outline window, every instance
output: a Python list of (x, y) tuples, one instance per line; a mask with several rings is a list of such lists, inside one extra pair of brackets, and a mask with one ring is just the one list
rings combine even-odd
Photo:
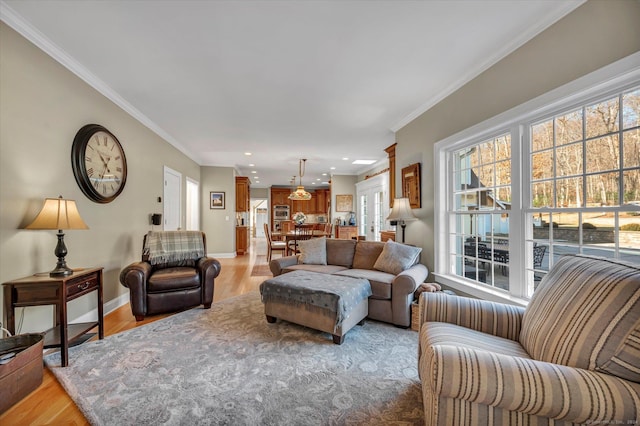
[(505, 134), (454, 152), (451, 178), (454, 183), (453, 200), (454, 206), (452, 214), (453, 224), (451, 237), (455, 243), (454, 250), (451, 254), (456, 274), (504, 290), (509, 290), (508, 274), (509, 246), (509, 215), (511, 208), (511, 135)]
[(475, 296), (501, 301), (510, 300), (525, 303), (556, 261), (564, 254), (581, 253), (621, 259), (640, 265), (640, 69), (623, 64), (595, 73), (488, 120), (436, 144), (436, 177), (445, 183), (436, 186), (435, 243), (435, 274), (440, 282)]
[(633, 207), (640, 204), (640, 89), (636, 88), (617, 95), (541, 121), (529, 126), (530, 149), (530, 174), (531, 195), (525, 211), (529, 218), (528, 246), (548, 253), (541, 253), (537, 262), (529, 267), (529, 277), (534, 276), (533, 286), (529, 286), (527, 295), (532, 294), (538, 281), (562, 254), (581, 253), (628, 260), (639, 263), (640, 235), (640, 215)]

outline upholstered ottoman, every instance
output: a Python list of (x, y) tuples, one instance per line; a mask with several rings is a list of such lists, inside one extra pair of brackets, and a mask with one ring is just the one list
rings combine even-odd
[(368, 297), (372, 294), (369, 281), (365, 279), (303, 271), (294, 271), (274, 277), (263, 282), (260, 286), (261, 297), (265, 307), (265, 315), (269, 323), (274, 323), (277, 318), (332, 334), (334, 343), (341, 344), (344, 340), (344, 335), (356, 324), (364, 325), (364, 320), (368, 314)]

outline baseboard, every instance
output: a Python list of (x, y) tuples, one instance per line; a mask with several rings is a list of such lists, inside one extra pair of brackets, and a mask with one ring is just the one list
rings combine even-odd
[(218, 258), (234, 258), (236, 257), (236, 253), (234, 252), (230, 252), (232, 253), (207, 253), (208, 258), (209, 257)]
[[(105, 316), (114, 311), (125, 304), (129, 303), (129, 293), (127, 292), (105, 303), (103, 306), (104, 311), (103, 312)], [(98, 316), (97, 307), (79, 317), (69, 321), (70, 323), (83, 322), (88, 322), (95, 321)]]

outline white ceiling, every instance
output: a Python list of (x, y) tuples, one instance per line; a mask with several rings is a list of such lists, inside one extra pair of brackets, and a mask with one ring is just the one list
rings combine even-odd
[[(372, 166), (351, 165), (353, 159), (383, 160), (386, 156), (384, 149), (395, 142), (393, 132), (581, 4), (584, 0), (298, 1), (115, 0), (99, 1), (57, 0), (7, 0), (0, 3), (1, 18), (201, 165), (236, 167), (240, 173), (251, 177), (254, 188), (287, 183), (297, 174), (299, 158), (308, 158), (303, 184), (309, 188), (329, 179), (321, 174), (360, 174)], [(125, 149), (128, 141), (120, 139)]]

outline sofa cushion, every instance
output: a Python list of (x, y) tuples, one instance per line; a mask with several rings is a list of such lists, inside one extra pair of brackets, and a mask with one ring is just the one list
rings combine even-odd
[(384, 248), (374, 264), (374, 268), (378, 270), (397, 275), (410, 267), (417, 262), (419, 254), (421, 253), (422, 248), (406, 245), (389, 240), (384, 244)]
[(347, 268), (352, 268), (354, 256), (357, 242), (355, 240), (339, 239), (330, 238), (326, 240), (327, 262), (328, 265), (336, 265), (343, 266)]
[[(285, 273), (297, 270), (304, 270), (308, 271), (328, 274), (332, 274), (347, 269), (343, 266), (335, 265), (322, 265), (300, 264), (297, 264), (285, 267), (282, 272)], [(328, 276), (327, 279), (331, 279)]]
[(364, 269), (348, 269), (333, 273), (337, 275), (347, 276), (357, 278), (364, 278), (370, 281), (372, 292), (372, 298), (386, 300), (391, 299), (391, 284), (396, 276), (392, 274), (386, 273), (381, 271)]
[(326, 237), (322, 237), (318, 238), (312, 238), (308, 240), (302, 240), (297, 243), (300, 251), (300, 255), (297, 262), (304, 264), (323, 265), (327, 265)]
[(640, 328), (640, 266), (614, 260), (583, 255), (563, 256), (540, 283), (529, 304), (523, 317), (520, 342), (533, 359), (612, 374), (627, 380), (640, 382), (640, 371), (636, 363), (628, 364), (625, 359), (634, 358), (638, 344), (633, 335), (637, 335)]
[(160, 269), (153, 272), (148, 280), (147, 289), (147, 293), (160, 293), (168, 291), (174, 291), (182, 289), (196, 288), (200, 286), (200, 277), (197, 269), (188, 267), (174, 267), (172, 268)]
[(374, 265), (377, 259), (384, 247), (385, 243), (372, 241), (358, 241), (355, 248), (355, 251), (352, 268), (357, 269), (374, 269)]

